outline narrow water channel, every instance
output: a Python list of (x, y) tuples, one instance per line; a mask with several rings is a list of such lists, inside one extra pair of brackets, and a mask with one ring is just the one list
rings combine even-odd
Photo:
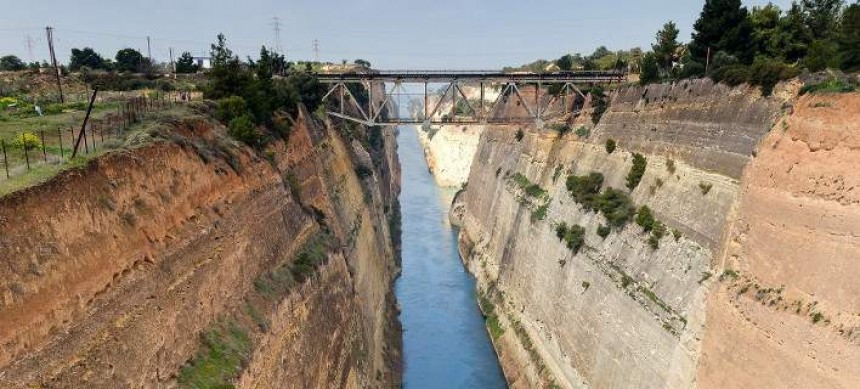
[(475, 280), (465, 269), (458, 257), (456, 232), (447, 221), (453, 190), (438, 187), (428, 170), (418, 138), (415, 127), (401, 127), (398, 141), (402, 170), (402, 191), (400, 197), (402, 213), (402, 274), (396, 285), (397, 298), (401, 308), (400, 316), (404, 332), (403, 352), (405, 364), (404, 388), (504, 388), (506, 384), (476, 303)]

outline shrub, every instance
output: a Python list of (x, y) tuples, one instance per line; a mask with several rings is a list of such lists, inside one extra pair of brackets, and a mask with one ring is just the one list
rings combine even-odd
[(742, 65), (728, 65), (715, 70), (713, 73), (712, 77), (714, 81), (726, 84), (730, 86), (736, 86), (750, 81), (750, 72), (749, 67)]
[(584, 243), (584, 239), (585, 231), (583, 227), (578, 225), (574, 225), (568, 228), (564, 237), (564, 240), (568, 248), (573, 251), (574, 255), (577, 255)]
[(534, 221), (538, 221), (543, 220), (547, 217), (546, 216), (548, 209), (548, 205), (544, 204), (533, 211), (531, 215), (531, 220)]
[(566, 223), (562, 222), (562, 223), (558, 224), (555, 229), (557, 238), (560, 240), (563, 240), (567, 232), (568, 228)]
[(592, 121), (595, 125), (598, 124), (603, 115), (608, 108), (608, 103), (606, 100), (605, 93), (603, 88), (599, 86), (596, 86), (591, 89), (590, 93), (592, 98), (591, 105), (593, 109), (592, 116)]
[(586, 138), (588, 137), (590, 132), (586, 127), (582, 126), (576, 130), (576, 133), (579, 138)]
[(543, 197), (547, 195), (547, 192), (542, 188), (536, 184), (532, 183), (527, 177), (520, 173), (516, 173), (513, 178), (514, 182), (523, 190), (527, 196), (537, 198)]
[(208, 330), (202, 334), (202, 347), (190, 363), (182, 367), (178, 379), (180, 386), (189, 387), (227, 387), (232, 380), (239, 375), (243, 365), (247, 363), (251, 353), (252, 345), (252, 340), (247, 331), (237, 323), (232, 321), (226, 322), (221, 321), (212, 329)]
[(670, 159), (666, 161), (666, 167), (670, 174), (674, 174), (676, 170), (675, 161), (671, 159)]
[(519, 142), (523, 139), (524, 135), (524, 131), (522, 129), (518, 129), (515, 136), (515, 137), (518, 143)]
[(616, 142), (612, 139), (607, 139), (606, 144), (605, 142), (605, 147), (608, 154), (612, 154), (615, 151), (616, 147)]
[(677, 229), (673, 229), (672, 233), (674, 238), (676, 242), (679, 241), (682, 236), (682, 232)]
[(652, 236), (659, 240), (663, 238), (666, 234), (667, 232), (667, 228), (662, 222), (654, 220), (656, 221), (653, 224), (652, 230), (651, 232)]
[(24, 132), (12, 140), (11, 145), (12, 147), (28, 151), (31, 150), (41, 148), (42, 144), (39, 137), (32, 133), (28, 132)]
[(639, 184), (644, 173), (647, 165), (647, 161), (645, 157), (638, 153), (635, 153), (633, 157), (633, 165), (631, 169), (626, 178), (626, 183), (628, 188), (632, 191)]
[(622, 288), (627, 288), (633, 281), (632, 277), (626, 274), (622, 274), (621, 280), (621, 284)]
[(315, 273), (317, 267), (325, 261), (327, 254), (327, 249), (326, 244), (329, 238), (328, 235), (323, 234), (316, 237), (306, 243), (302, 248), (301, 252), (297, 255), (292, 263), (291, 273), (296, 280), (301, 283)]
[(252, 147), (259, 148), (263, 143), (263, 137), (253, 120), (253, 118), (248, 114), (230, 120), (228, 131), (231, 136), (236, 139), (243, 142)]
[(567, 177), (566, 182), (566, 187), (573, 198), (587, 210), (594, 210), (597, 206), (597, 198), (604, 180), (604, 176), (600, 173), (596, 172), (592, 172), (587, 176), (576, 176), (572, 175)]
[(701, 191), (703, 196), (708, 194), (709, 192), (712, 188), (712, 184), (710, 183), (700, 182), (699, 185), (699, 187)]
[(223, 123), (229, 123), (233, 120), (247, 114), (249, 111), (245, 99), (239, 96), (231, 96), (226, 98), (218, 99), (215, 111), (215, 117)]
[(654, 228), (655, 220), (653, 214), (648, 206), (643, 205), (639, 209), (636, 216), (636, 223), (643, 228), (645, 232), (649, 232)]
[(618, 228), (622, 228), (632, 219), (635, 209), (626, 193), (612, 188), (606, 188), (597, 201), (597, 208), (601, 211), (608, 221), (610, 226)]
[(608, 226), (604, 225), (599, 225), (596, 232), (600, 237), (605, 239), (610, 233), (612, 229)]
[(571, 127), (569, 125), (561, 123), (557, 123), (550, 126), (550, 128), (557, 132), (560, 136), (565, 134), (571, 131)]
[(763, 96), (770, 96), (774, 88), (778, 82), (796, 77), (799, 72), (795, 67), (787, 65), (781, 62), (772, 60), (766, 60), (764, 61), (757, 61), (750, 67), (750, 83), (761, 86)]

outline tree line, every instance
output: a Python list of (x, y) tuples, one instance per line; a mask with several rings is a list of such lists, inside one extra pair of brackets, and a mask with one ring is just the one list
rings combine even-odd
[(698, 20), (694, 24), (691, 40), (685, 45), (678, 41), (679, 30), (673, 21), (667, 22), (658, 32), (651, 51), (645, 54), (640, 61), (640, 83), (645, 84), (671, 79), (707, 76), (729, 84), (749, 83), (762, 86), (764, 94), (769, 94), (777, 82), (797, 76), (801, 70), (815, 72), (830, 68), (854, 71), (860, 69), (860, 3), (845, 6), (843, 0), (803, 0), (793, 2), (789, 9), (783, 10), (773, 4), (748, 9), (742, 6), (740, 0), (706, 0)]
[[(90, 47), (71, 49), (70, 61), (66, 67), (67, 70), (74, 72), (85, 70), (96, 70), (138, 73), (151, 73), (161, 70), (159, 65), (150, 60), (137, 50), (130, 48), (125, 48), (118, 51), (113, 58), (106, 58)], [(0, 71), (20, 71), (29, 69), (33, 70), (50, 66), (47, 62), (36, 62), (26, 63), (16, 56), (12, 55), (0, 57)], [(175, 63), (175, 72), (182, 74), (197, 73), (200, 69), (191, 53), (186, 51), (181, 54)], [(167, 69), (168, 72), (174, 69)]]

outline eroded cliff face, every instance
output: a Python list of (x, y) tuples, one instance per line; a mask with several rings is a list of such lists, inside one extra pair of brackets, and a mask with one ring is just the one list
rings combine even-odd
[[(853, 289), (858, 243), (850, 225), (860, 213), (853, 199), (857, 175), (848, 167), (856, 163), (855, 129), (810, 113), (817, 101), (801, 98), (783, 133), (781, 117), (788, 111), (785, 97), (762, 98), (757, 90), (714, 85), (708, 81), (688, 81), (673, 85), (627, 88), (613, 93), (609, 109), (587, 139), (530, 128), (519, 142), (513, 128), (489, 127), (481, 136), (465, 192), (459, 194), (451, 215), (461, 224), (461, 252), (467, 266), (478, 277), (484, 311), (507, 377), (513, 387), (639, 387), (670, 388), (738, 386), (857, 386), (857, 337), (844, 336), (856, 325), (857, 293)], [(604, 175), (603, 187), (624, 190), (636, 206), (647, 205), (668, 231), (655, 245), (634, 221), (602, 238), (597, 231), (608, 219), (574, 200), (565, 185), (567, 175), (586, 176), (594, 171)], [(817, 303), (831, 323), (813, 322), (808, 314), (789, 313), (777, 302), (768, 307), (782, 284), (784, 290), (794, 290)], [(577, 254), (557, 234), (556, 228), (561, 224), (583, 226), (584, 244)], [(635, 151), (648, 160), (642, 181), (631, 192), (625, 187)], [(748, 283), (771, 294), (764, 300), (753, 290), (737, 294)], [(604, 145), (611, 138), (619, 148), (610, 154)], [(814, 130), (791, 130), (809, 124)], [(782, 228), (795, 219), (796, 228)], [(804, 379), (784, 378), (801, 373)], [(814, 352), (803, 345), (814, 342)], [(826, 256), (826, 263), (812, 259)]]
[(856, 279), (860, 271), (860, 160), (860, 94), (833, 94), (802, 97), (794, 103), (794, 113), (778, 123), (759, 146), (757, 156), (748, 166), (741, 184), (738, 200), (720, 251), (715, 254), (716, 268), (729, 270), (722, 283), (714, 284), (708, 299), (707, 324), (699, 370), (700, 387), (804, 387), (855, 388), (860, 386), (860, 286)]
[(425, 157), (429, 167), (438, 185), (445, 187), (458, 187), (467, 182), (474, 156), (478, 146), (481, 134), (484, 130), (484, 126), (480, 125), (463, 126), (443, 125), (437, 129), (425, 130), (419, 130), (419, 138), (424, 148)]
[[(231, 382), (241, 387), (383, 387), (399, 384), (399, 334), (392, 285), (398, 266), (388, 221), (396, 219), (399, 170), (393, 133), (382, 132), (382, 146), (370, 152), (348, 141), (331, 126), (313, 120), (302, 110), (287, 143), (276, 141), (266, 158), (226, 137), (225, 129), (203, 116), (170, 124), (159, 140), (131, 150), (110, 154), (79, 170), (66, 172), (46, 184), (0, 199), (0, 353), (0, 387), (157, 387), (181, 384)], [(357, 174), (360, 163), (373, 174)], [(211, 369), (209, 375), (196, 375), (197, 369)]]

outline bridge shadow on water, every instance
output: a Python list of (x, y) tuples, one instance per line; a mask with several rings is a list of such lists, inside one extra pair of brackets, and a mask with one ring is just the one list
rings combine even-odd
[(457, 232), (448, 222), (448, 211), (454, 190), (438, 187), (428, 169), (415, 127), (399, 127), (398, 143), (403, 173), (401, 200), (402, 216), (402, 274), (396, 285), (397, 298), (402, 310), (400, 316), (404, 332), (404, 388), (505, 388), (506, 384), (477, 304), (474, 279), (464, 268), (457, 252)]

